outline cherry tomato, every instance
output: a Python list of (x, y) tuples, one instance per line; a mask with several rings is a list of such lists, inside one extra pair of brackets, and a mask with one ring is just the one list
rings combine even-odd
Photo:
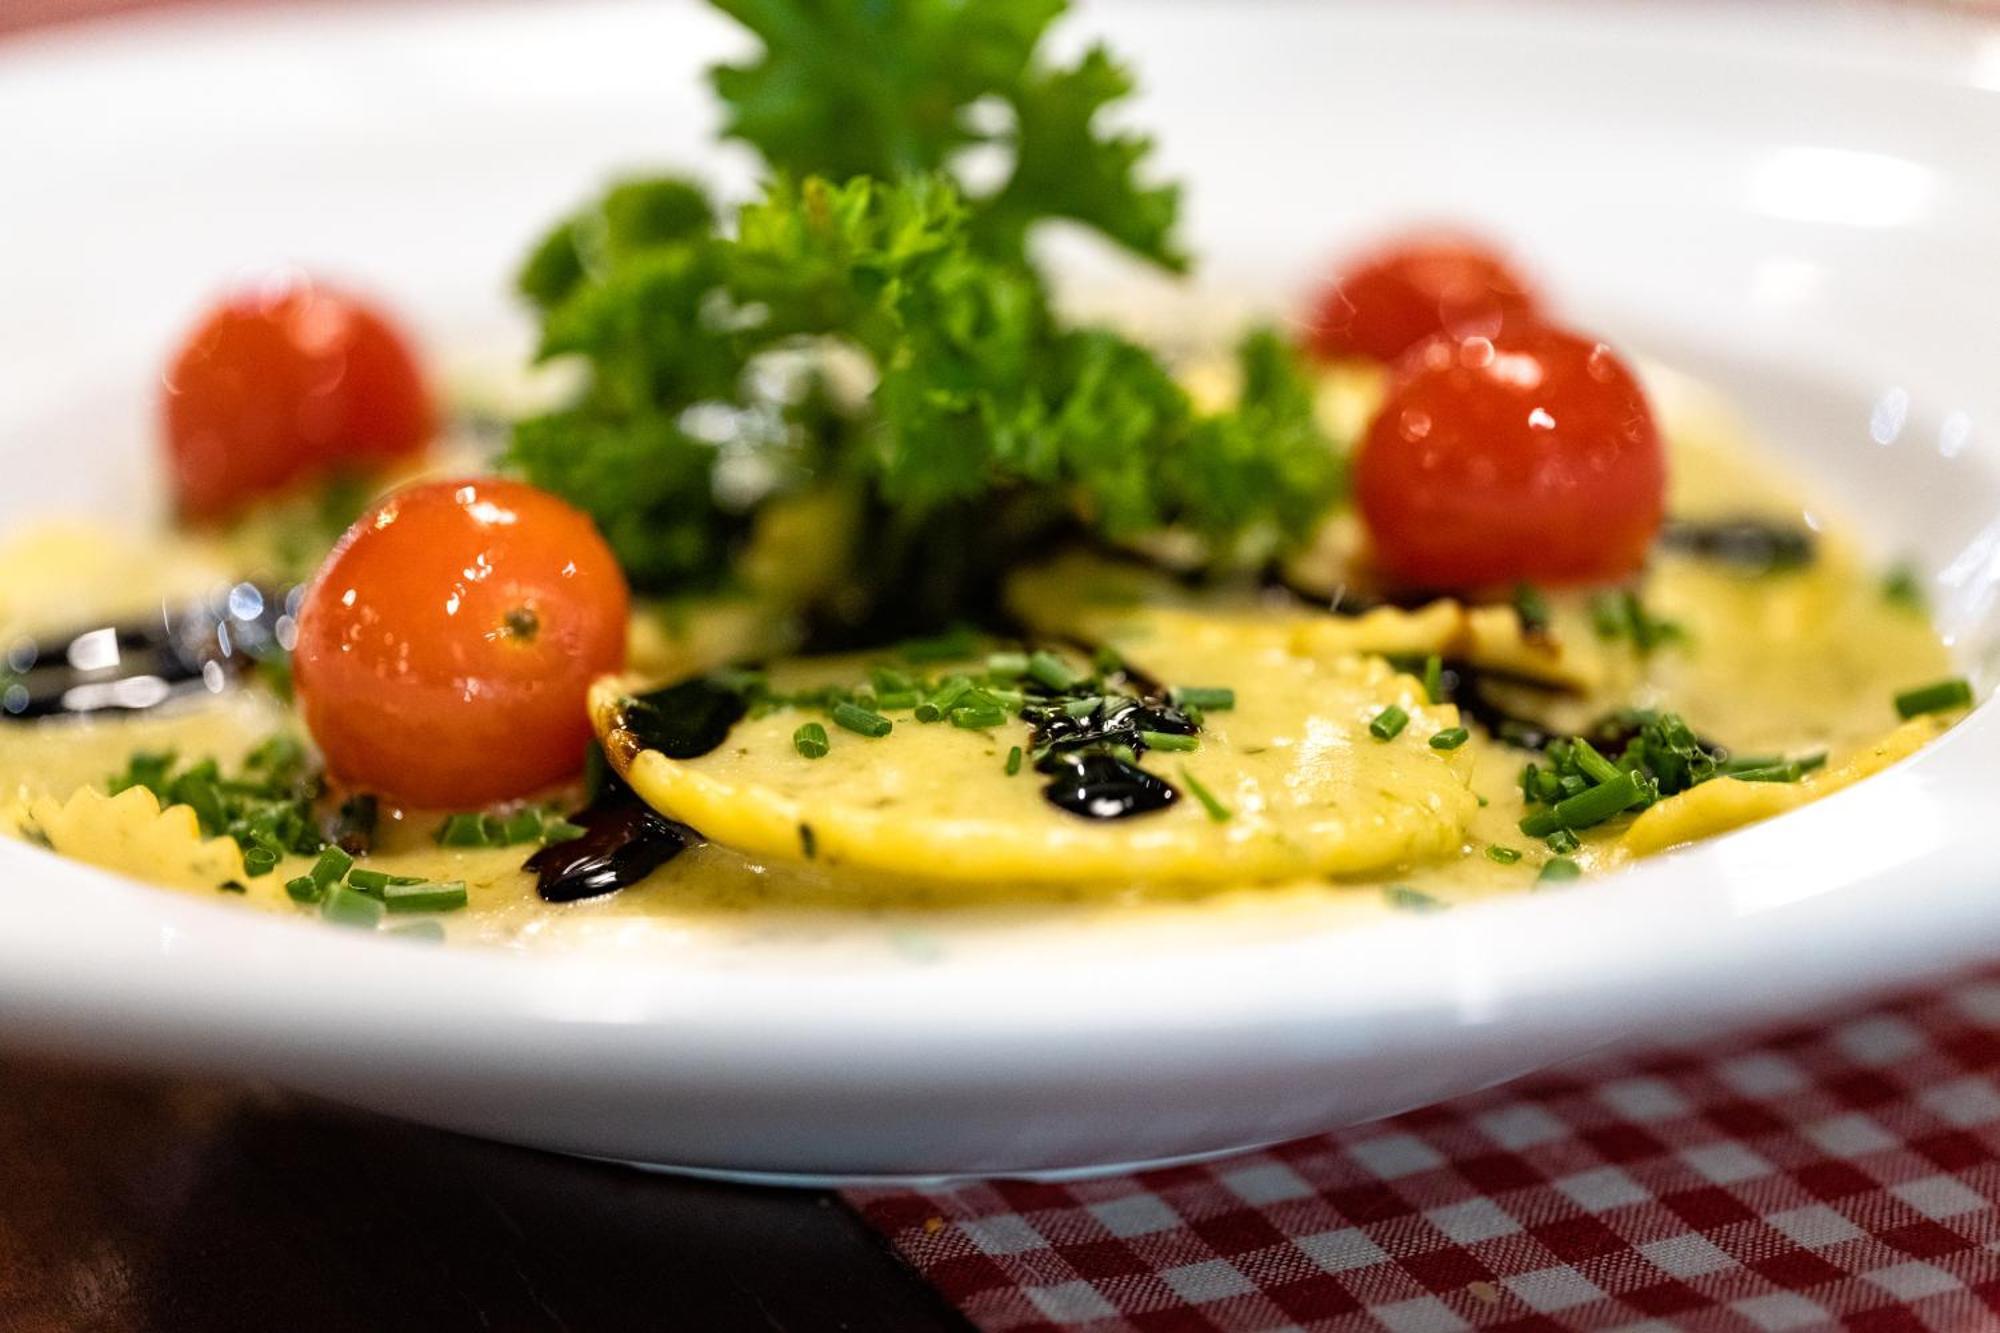
[(529, 794), (580, 771), (590, 733), (585, 696), (592, 678), (621, 669), (625, 651), (629, 594), (620, 567), (587, 516), (542, 490), (517, 482), (485, 478), (419, 483), (384, 497), (343, 536), (308, 590), (300, 611), (293, 671), (303, 714), (333, 776), (347, 784), (424, 808), (470, 808)]
[(1415, 235), (1350, 263), (1320, 295), (1310, 318), (1309, 349), (1326, 360), (1356, 357), (1392, 362), (1423, 340), (1438, 334), (1493, 336), (1506, 324), (1535, 316), (1538, 301), (1502, 258), (1478, 242), (1445, 233)]
[(245, 502), (341, 468), (369, 469), (421, 450), (432, 434), (436, 414), (408, 342), (384, 316), (352, 297), (300, 279), (235, 292), (208, 312), (187, 338), (166, 371), (163, 403), (166, 441), (177, 509), (185, 518), (210, 519), (225, 516)]
[(1495, 339), (1439, 337), (1405, 359), (1358, 451), (1354, 466), (1355, 494), (1380, 567), (1399, 582), (1430, 589), (1475, 589), (1529, 581), (1564, 583), (1617, 580), (1640, 568), (1663, 517), (1665, 468), (1660, 439), (1643, 392), (1631, 372), (1609, 349), (1595, 340), (1545, 326), (1511, 328)]

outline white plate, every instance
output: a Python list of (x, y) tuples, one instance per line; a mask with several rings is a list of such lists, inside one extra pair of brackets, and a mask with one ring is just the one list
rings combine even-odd
[[(1107, 930), (1059, 942), (1025, 928), (899, 952), (858, 921), (844, 950), (784, 938), (537, 956), (400, 947), (132, 885), (18, 845), (0, 846), (0, 1039), (93, 1057), (254, 1073), (361, 1105), (504, 1140), (683, 1167), (792, 1176), (1050, 1172), (1213, 1152), (1375, 1117), (1500, 1080), (1608, 1043), (1763, 1019), (2000, 952), (2000, 723), (1990, 705), (1915, 760), (1812, 808), (1596, 885), (1346, 933), (1248, 917), (1212, 931)], [(2000, 457), (1985, 430), (2000, 417), (2000, 173), (2000, 32), (1925, 12), (1755, 7), (1493, 7), (1138, 6), (1090, 11), (1072, 29), (1106, 28), (1143, 70), (1167, 165), (1188, 178), (1208, 291), (1283, 297), (1345, 238), (1408, 217), (1470, 218), (1520, 243), (1581, 320), (1719, 381), (1780, 450), (1863, 516), (1877, 541), (1921, 555), (1966, 666), (1991, 683), (2000, 585)], [(517, 350), (524, 336), (503, 281), (531, 233), (616, 167), (679, 162), (741, 185), (744, 163), (707, 145), (712, 113), (695, 71), (736, 39), (707, 13), (649, 2), (197, 13), (31, 39), (0, 50), (0, 527), (57, 506), (143, 504), (152, 378), (168, 341), (205, 295), (242, 269), (293, 259), (373, 285), (415, 316), (433, 347)], [(1093, 291), (1127, 282), (1120, 268), (1073, 259)]]

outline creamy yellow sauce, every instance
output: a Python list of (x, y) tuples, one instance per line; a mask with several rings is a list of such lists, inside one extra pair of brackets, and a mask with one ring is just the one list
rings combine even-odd
[[(1593, 871), (1777, 814), (1895, 761), (1946, 725), (1932, 718), (1898, 728), (1892, 694), (1951, 673), (1946, 651), (1923, 616), (1882, 597), (1877, 571), (1817, 505), (1818, 558), (1804, 570), (1753, 576), (1663, 550), (1642, 588), (1648, 609), (1682, 624), (1687, 637), (1645, 656), (1595, 637), (1584, 597), (1553, 596), (1552, 639), (1524, 639), (1510, 610), (1449, 605), (1343, 619), (1248, 594), (1194, 594), (1119, 567), (1060, 564), (1016, 580), (1015, 609), (1034, 628), (1112, 646), (1163, 680), (1237, 688), (1239, 708), (1211, 715), (1199, 752), (1147, 755), (1146, 766), (1173, 780), (1190, 771), (1222, 799), (1232, 818), (1214, 822), (1193, 799), (1156, 815), (1098, 825), (1053, 810), (1032, 773), (1007, 776), (1003, 757), (1027, 735), (1018, 719), (986, 733), (909, 722), (878, 742), (839, 733), (826, 759), (800, 759), (789, 738), (804, 715), (783, 711), (745, 721), (717, 753), (683, 764), (649, 753), (623, 757), (637, 789), (714, 839), (670, 862), (644, 884), (600, 900), (552, 907), (536, 897), (519, 848), (452, 850), (435, 845), (436, 813), (387, 810), (373, 866), (395, 873), (467, 882), (470, 908), (444, 919), (451, 939), (496, 944), (621, 948), (640, 940), (805, 937), (865, 918), (884, 949), (921, 956), (937, 919), (1088, 921), (1109, 915), (1331, 923), (1533, 889), (1547, 849), (1519, 832), (1521, 755), (1479, 732), (1459, 751), (1433, 751), (1424, 739), (1460, 720), (1379, 655), (1452, 652), (1566, 686), (1532, 710), (1567, 730), (1623, 704), (1670, 708), (1739, 751), (1829, 752), (1827, 767), (1796, 786), (1716, 781), (1584, 834), (1578, 862)], [(103, 784), (140, 749), (234, 763), (268, 734), (297, 725), (275, 698), (247, 688), (142, 716), (0, 726), (0, 829), (128, 875), (274, 912), (309, 915), (282, 890), (303, 859), (251, 879), (232, 843), (202, 839), (186, 807), (164, 811), (142, 790), (107, 799)], [(127, 536), (88, 522), (60, 522), (0, 540), (0, 647), (15, 635), (131, 614), (240, 575), (247, 547), (188, 535)], [(1670, 400), (1660, 404), (1671, 451), (1671, 513), (1684, 518), (1755, 514), (1797, 523), (1807, 502), (1711, 409)], [(786, 648), (791, 626), (754, 597), (642, 611), (632, 628), (633, 676), (656, 681)], [(1329, 381), (1326, 413), (1346, 435), (1373, 392), (1364, 378)], [(1355, 545), (1352, 520), (1334, 520), (1315, 558), (1336, 577)], [(1388, 702), (1407, 708), (1413, 722), (1392, 744), (1370, 740), (1366, 722)], [(799, 675), (860, 672), (865, 660), (785, 668)], [(607, 682), (598, 698), (607, 728), (623, 686)], [(818, 831), (814, 857), (800, 855), (799, 824)], [(1494, 846), (1522, 853), (1508, 865), (1487, 856)]]

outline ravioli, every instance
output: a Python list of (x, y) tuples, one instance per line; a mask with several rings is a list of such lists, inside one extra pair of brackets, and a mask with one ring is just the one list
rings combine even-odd
[[(1145, 754), (1140, 766), (1184, 791), (1168, 808), (1109, 821), (1079, 817), (1044, 799), (1045, 777), (1027, 766), (1007, 772), (1008, 750), (1033, 744), (1027, 724), (1013, 717), (991, 730), (970, 730), (897, 712), (891, 733), (874, 740), (831, 727), (828, 754), (807, 760), (793, 747), (794, 730), (819, 715), (787, 707), (738, 722), (718, 747), (698, 757), (678, 760), (644, 746), (622, 723), (628, 683), (604, 680), (593, 690), (592, 714), (605, 750), (625, 780), (656, 809), (750, 855), (959, 882), (1086, 884), (1139, 880), (1199, 884), (1248, 883), (1311, 875), (1363, 875), (1455, 852), (1476, 799), (1469, 788), (1469, 757), (1428, 747), (1427, 737), (1458, 722), (1455, 708), (1425, 703), (1420, 683), (1373, 658), (1321, 663), (1298, 657), (1274, 643), (1217, 636), (1158, 637), (1153, 657), (1133, 657), (1165, 680), (1235, 689), (1236, 707), (1208, 713), (1197, 751)], [(797, 663), (772, 672), (773, 687), (796, 689), (864, 674), (866, 658)], [(1391, 704), (1408, 712), (1408, 727), (1390, 741), (1371, 735), (1369, 722)], [(1191, 776), (1227, 814), (1218, 819), (1189, 791)]]

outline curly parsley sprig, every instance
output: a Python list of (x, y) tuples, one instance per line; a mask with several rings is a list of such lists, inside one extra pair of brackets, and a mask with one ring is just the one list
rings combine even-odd
[[(1201, 412), (1157, 355), (1113, 330), (1065, 323), (1027, 255), (1027, 235), (1044, 219), (1077, 221), (1151, 262), (1178, 270), (1176, 188), (1144, 181), (1148, 139), (1102, 128), (1099, 113), (1131, 91), (1130, 76), (1100, 47), (1067, 66), (1044, 61), (1038, 48), (1061, 0), (894, 0), (858, 7), (813, 0), (717, 0), (765, 42), (757, 57), (713, 71), (727, 110), (724, 133), (757, 148), (774, 170), (763, 196), (726, 218), (687, 180), (629, 180), (558, 225), (529, 257), (519, 287), (543, 318), (540, 356), (582, 361), (586, 387), (563, 409), (518, 423), (511, 463), (594, 516), (641, 592), (698, 588), (726, 582), (768, 503), (805, 492), (846, 494), (855, 516), (845, 562), (866, 603), (896, 611), (899, 633), (975, 605), (997, 570), (1066, 529), (1087, 528), (1115, 541), (1170, 526), (1204, 537), (1214, 558), (1256, 559), (1307, 534), (1340, 486), (1340, 462), (1314, 422), (1309, 381), (1284, 338), (1257, 332), (1242, 345), (1243, 395), (1230, 411)], [(975, 192), (953, 173), (967, 148), (996, 148), (1012, 159), (999, 183)]]

